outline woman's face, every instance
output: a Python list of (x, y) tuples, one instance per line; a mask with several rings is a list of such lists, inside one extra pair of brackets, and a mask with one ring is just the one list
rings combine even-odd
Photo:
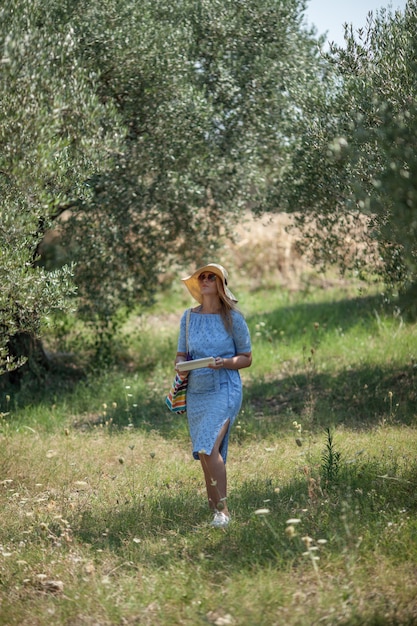
[(200, 291), (202, 295), (214, 295), (218, 293), (217, 278), (216, 274), (206, 271), (208, 272), (203, 272), (199, 275), (198, 279), (199, 283)]

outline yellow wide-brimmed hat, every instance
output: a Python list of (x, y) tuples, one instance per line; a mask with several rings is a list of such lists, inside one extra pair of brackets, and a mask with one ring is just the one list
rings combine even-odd
[(221, 264), (211, 263), (198, 269), (190, 276), (182, 279), (192, 296), (201, 304), (203, 300), (201, 293), (198, 278), (202, 272), (212, 272), (221, 279), (223, 286), (224, 292), (227, 298), (234, 302), (238, 302), (237, 298), (233, 294), (227, 286), (228, 278), (228, 274), (226, 269)]

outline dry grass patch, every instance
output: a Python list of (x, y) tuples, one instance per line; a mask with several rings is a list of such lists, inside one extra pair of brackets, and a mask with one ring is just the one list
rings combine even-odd
[[(335, 431), (335, 444), (342, 455), (343, 470), (334, 486), (319, 481), (325, 438), (321, 433), (303, 433), (305, 443), (301, 449), (296, 442), (297, 431), (292, 424), (287, 429), (261, 442), (256, 440), (232, 441), (230, 452), (230, 505), (235, 521), (227, 532), (210, 529), (200, 466), (191, 459), (188, 442), (183, 439), (166, 439), (155, 433), (97, 427), (85, 432), (70, 428), (49, 434), (26, 430), (3, 437), (1, 450), (0, 519), (1, 624), (30, 626), (53, 622), (57, 624), (225, 624), (281, 624), (283, 619), (291, 626), (308, 625), (317, 621), (352, 624), (361, 616), (369, 625), (373, 615), (385, 615), (387, 620), (400, 616), (404, 624), (415, 614), (414, 589), (415, 566), (412, 554), (413, 520), (416, 504), (408, 496), (412, 493), (410, 455), (417, 442), (414, 429), (386, 427), (370, 432)], [(306, 552), (306, 535), (311, 537), (320, 557), (316, 568)], [(289, 518), (300, 519), (292, 535), (288, 533)], [(321, 488), (311, 490), (311, 476)], [(269, 514), (256, 514), (260, 510), (269, 510)]]

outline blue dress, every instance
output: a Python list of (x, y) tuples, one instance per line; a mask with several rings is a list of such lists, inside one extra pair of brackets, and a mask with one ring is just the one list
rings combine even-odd
[[(238, 415), (242, 402), (242, 385), (239, 370), (202, 368), (189, 372), (187, 394), (187, 414), (194, 458), (199, 459), (199, 451), (209, 455), (212, 451), (222, 426), (230, 419), (229, 427), (220, 448), (220, 452), (225, 463), (227, 457), (229, 434), (230, 428)], [(232, 335), (225, 328), (220, 314), (204, 314), (191, 310), (188, 332), (188, 351), (193, 359), (211, 356), (229, 358), (239, 353), (251, 353), (251, 343), (249, 331), (244, 317), (237, 311), (232, 311), (233, 325)], [(186, 352), (186, 311), (181, 318), (177, 352)]]

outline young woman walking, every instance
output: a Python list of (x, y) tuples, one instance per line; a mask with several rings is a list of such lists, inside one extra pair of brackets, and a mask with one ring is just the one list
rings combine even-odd
[(230, 429), (238, 414), (242, 403), (242, 386), (239, 370), (250, 366), (252, 361), (251, 343), (249, 331), (245, 319), (236, 306), (237, 301), (228, 286), (228, 273), (222, 265), (211, 263), (200, 268), (183, 280), (190, 293), (199, 304), (191, 310), (187, 320), (187, 311), (182, 314), (175, 365), (187, 360), (214, 356), (214, 362), (206, 367), (192, 370), (180, 376), (188, 375), (187, 400), (187, 415), (194, 458), (200, 461), (204, 474), (209, 506), (213, 513), (212, 526), (225, 528), (231, 520), (227, 502), (227, 486), (226, 463)]

